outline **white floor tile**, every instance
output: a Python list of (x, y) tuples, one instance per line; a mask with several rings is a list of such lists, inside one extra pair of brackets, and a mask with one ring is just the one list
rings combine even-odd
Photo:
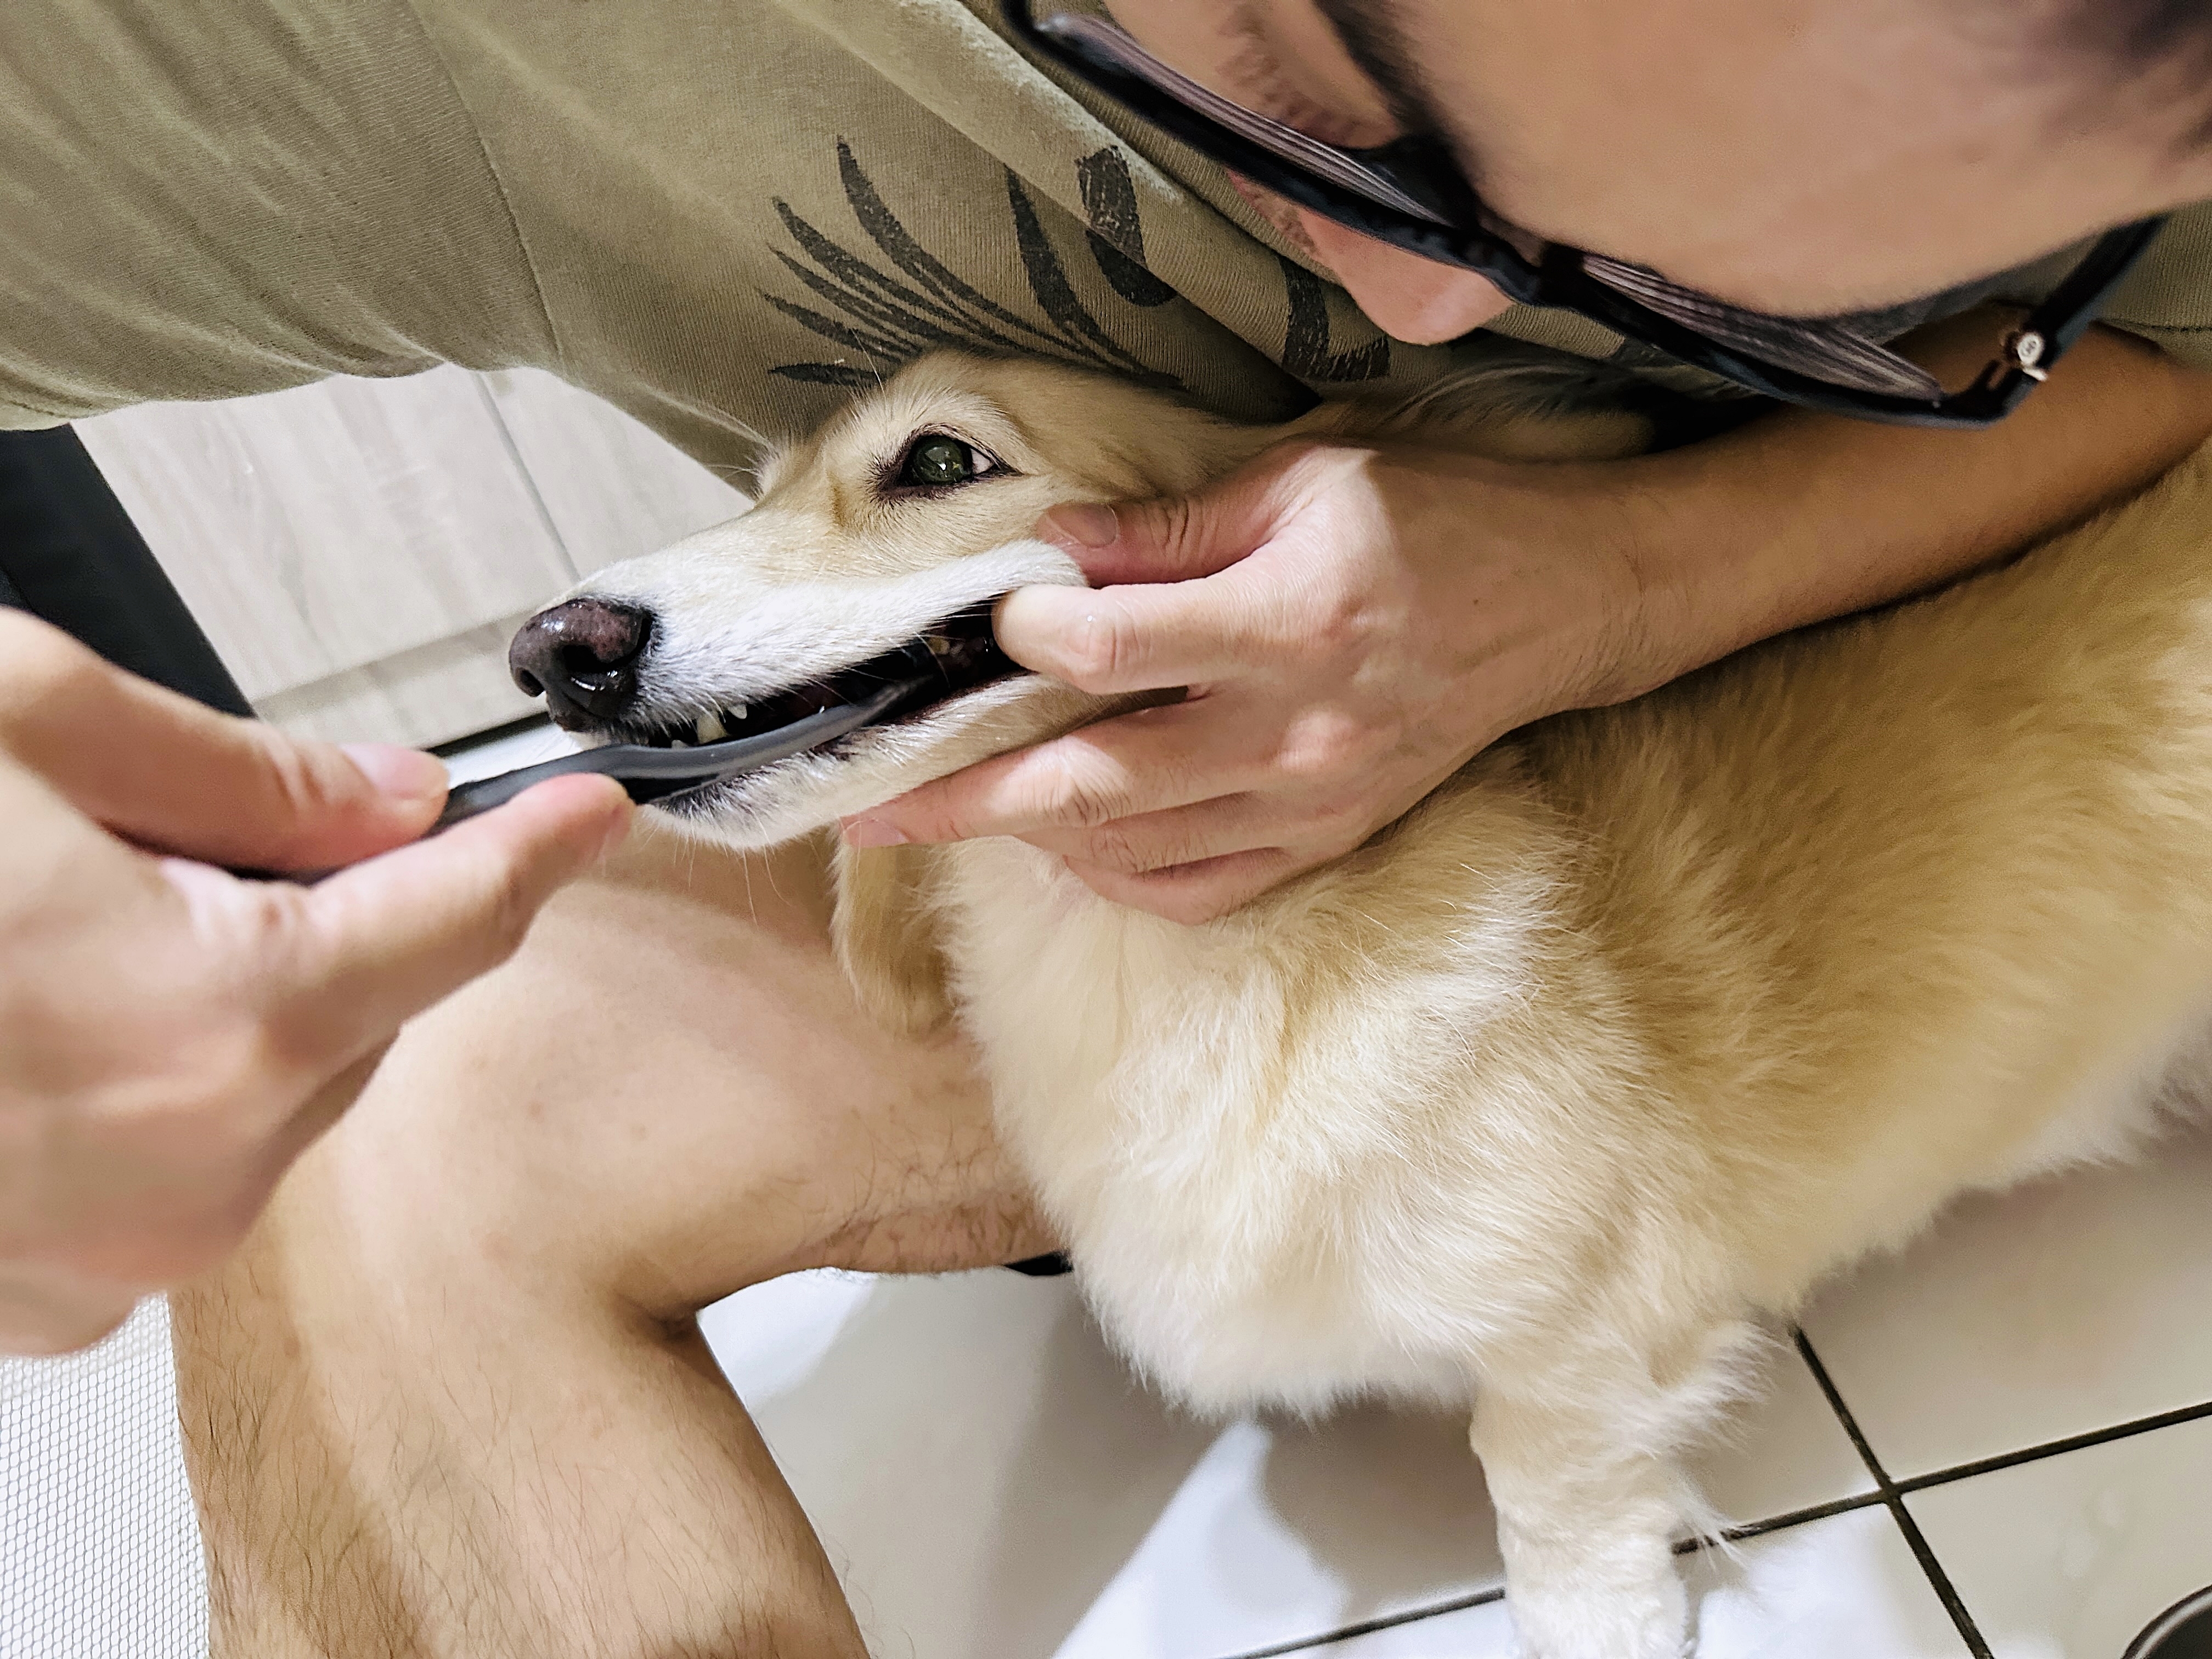
[(1967, 1200), (1901, 1257), (1871, 1264), (1818, 1299), (1803, 1321), (1806, 1330), (1877, 1455), (1893, 1476), (1905, 1479), (2212, 1399), (2212, 1134), (2197, 1131), (2161, 1146), (2142, 1166), (2071, 1172), (2006, 1194)]
[(817, 1273), (755, 1287), (707, 1311), (702, 1327), (828, 1547), (878, 1659), (997, 1659), (1053, 1654), (1149, 1529), (1213, 1437), (1213, 1431), (1177, 1419), (1133, 1385), (1103, 1348), (1066, 1283), (988, 1272), (938, 1279), (875, 1279)]
[(1997, 1659), (2117, 1659), (2130, 1639), (2166, 1607), (2212, 1582), (2212, 1421), (2200, 1419), (1914, 1493), (1906, 1504)]
[(1221, 1434), (1060, 1649), (1056, 1659), (1206, 1659), (1322, 1635), (1349, 1625), (1497, 1587), (1503, 1579), (1492, 1510), (1462, 1428), (1450, 1421), (1360, 1410), (1316, 1425), (1238, 1421)]
[(1705, 1495), (1725, 1518), (1740, 1524), (1759, 1521), (1874, 1491), (1874, 1480), (1833, 1414), (1813, 1376), (1793, 1349), (1778, 1352), (1768, 1366), (1759, 1395), (1735, 1415), (1720, 1443), (1698, 1460), (1696, 1468)]
[[(708, 1311), (706, 1332), (830, 1549), (880, 1655), (915, 1659), (989, 1659), (1058, 1654), (1060, 1659), (1207, 1659), (1311, 1637), (1497, 1583), (1493, 1521), (1459, 1422), (1361, 1409), (1318, 1425), (1244, 1421), (1221, 1429), (1183, 1419), (1128, 1382), (1065, 1283), (988, 1273), (924, 1282), (814, 1273), (755, 1288)], [(1867, 1490), (1864, 1473), (1795, 1354), (1779, 1355), (1768, 1403), (1748, 1411), (1731, 1443), (1705, 1461), (1708, 1492), (1735, 1519), (1759, 1520)]]
[[(1149, 1535), (1094, 1604), (1059, 1659), (1130, 1659), (1130, 1656), (1218, 1655), (1285, 1642), (1493, 1588), (1503, 1581), (1492, 1514), (1459, 1419), (1363, 1408), (1316, 1425), (1250, 1420), (1231, 1425), (1193, 1471)], [(1808, 1374), (1793, 1353), (1774, 1366), (1771, 1392), (1700, 1464), (1700, 1480), (1715, 1504), (1735, 1521), (1764, 1519), (1866, 1492), (1872, 1484)]]
[[(1787, 1529), (1739, 1545), (1734, 1559), (1708, 1552), (1684, 1563), (1697, 1606), (1696, 1659), (1966, 1659), (1967, 1650), (1888, 1513), (1877, 1505)], [(1510, 1615), (1504, 1603), (1490, 1603), (1301, 1651), (1300, 1659), (1506, 1659), (1513, 1651)]]

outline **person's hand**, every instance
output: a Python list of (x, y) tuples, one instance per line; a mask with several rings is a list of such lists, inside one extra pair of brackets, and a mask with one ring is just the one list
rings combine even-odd
[[(1050, 850), (1106, 897), (1185, 921), (1212, 917), (1366, 839), (1498, 735), (1547, 714), (1622, 700), (1784, 630), (1934, 587), (2133, 492), (2197, 448), (2212, 428), (2212, 379), (2121, 335), (2093, 329), (2021, 410), (1984, 432), (1932, 433), (1796, 410), (1769, 415), (1705, 441), (1621, 462), (1494, 463), (1395, 445), (1285, 444), (1193, 501), (1055, 512), (1039, 530), (1078, 558), (1095, 586), (1024, 588), (1000, 602), (998, 637), (1023, 664), (1100, 694), (1188, 686), (1190, 696), (973, 767), (848, 821), (846, 835), (862, 846), (1014, 834)], [(1970, 380), (2012, 313), (1995, 307), (1964, 313), (1899, 343), (1948, 385)]]
[[(112, 668), (45, 623), (0, 610), (0, 1352), (53, 1352), (86, 1345), (118, 1324), (141, 1294), (179, 1283), (213, 1266), (242, 1237), (286, 1166), (344, 1108), (400, 1024), (509, 955), (544, 899), (622, 836), (630, 812), (620, 787), (604, 777), (563, 778), (416, 847), (445, 794), (444, 770), (432, 757), (382, 745), (341, 750), (218, 714)], [(314, 886), (239, 879), (216, 866), (311, 872), (368, 860)]]
[(1000, 602), (996, 629), (1003, 648), (1024, 665), (1100, 695), (1187, 686), (1188, 696), (969, 768), (848, 821), (844, 833), (860, 846), (1013, 835), (1054, 853), (1101, 896), (1182, 921), (1209, 919), (1358, 844), (1407, 811), (1497, 736), (1545, 714), (1631, 696), (1652, 682), (1634, 669), (1642, 601), (1614, 493), (1597, 487), (1603, 465), (1492, 463), (1408, 447), (1293, 442), (1279, 446), (1224, 483), (1188, 501), (1055, 510), (1037, 532), (1069, 549), (1094, 586), (1023, 588)]

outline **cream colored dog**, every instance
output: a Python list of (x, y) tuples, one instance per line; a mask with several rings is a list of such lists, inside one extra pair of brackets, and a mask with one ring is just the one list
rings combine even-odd
[[(910, 1029), (958, 1019), (982, 1055), (1000, 1126), (1065, 1237), (1097, 1313), (1131, 1359), (1176, 1398), (1216, 1412), (1271, 1403), (1307, 1411), (1375, 1392), (1466, 1404), (1499, 1521), (1512, 1611), (1528, 1653), (1546, 1659), (1668, 1659), (1682, 1649), (1686, 1611), (1669, 1543), (1703, 1517), (1676, 1460), (1741, 1384), (1765, 1315), (1787, 1314), (1825, 1273), (1917, 1230), (1951, 1194), (2123, 1148), (2148, 1127), (2212, 997), (2212, 494), (2195, 462), (2120, 514), (1932, 598), (1767, 644), (1623, 708), (1549, 720), (1501, 741), (1369, 845), (1218, 921), (1188, 928), (1100, 901), (1049, 856), (1011, 839), (839, 855), (836, 937), (858, 992), (884, 1020)], [(659, 740), (759, 727), (823, 700), (803, 691), (1024, 583), (1080, 581), (1068, 557), (1026, 533), (1052, 504), (1191, 490), (1290, 434), (1419, 432), (1485, 453), (1592, 453), (1633, 447), (1632, 421), (1500, 415), (1526, 386), (1474, 384), (1409, 412), (1328, 409), (1285, 430), (1234, 428), (1129, 387), (1045, 367), (938, 357), (913, 367), (775, 464), (744, 517), (598, 575), (582, 589), (653, 613), (631, 713), (608, 728)], [(980, 758), (1099, 717), (1106, 700), (1017, 674), (677, 804), (696, 831), (745, 848), (801, 836)]]

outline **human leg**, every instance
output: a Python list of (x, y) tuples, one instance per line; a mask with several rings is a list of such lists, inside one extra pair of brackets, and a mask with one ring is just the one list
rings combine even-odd
[(691, 1322), (696, 1309), (747, 1283), (820, 1262), (896, 1270), (970, 1267), (1049, 1249), (991, 1139), (987, 1109), (957, 1044), (894, 1042), (861, 1018), (829, 957), (819, 864), (809, 850), (743, 862), (648, 833), (610, 870), (556, 901), (512, 963), (407, 1029), (348, 1118), (301, 1162), (240, 1258), (175, 1299), (181, 1413), (210, 1550), (216, 1652), (222, 1659), (365, 1655), (854, 1656), (861, 1644), (817, 1544)]

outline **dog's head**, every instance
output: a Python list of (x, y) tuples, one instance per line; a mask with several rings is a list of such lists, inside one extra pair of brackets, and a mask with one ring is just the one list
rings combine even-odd
[(989, 643), (990, 604), (1020, 585), (1083, 582), (1073, 560), (1030, 532), (1049, 507), (1187, 491), (1255, 451), (1261, 437), (1121, 382), (1046, 365), (940, 356), (916, 363), (769, 465), (750, 511), (663, 550), (603, 569), (520, 630), (511, 658), (526, 690), (543, 690), (559, 724), (596, 738), (665, 745), (758, 735), (921, 671), (931, 685), (880, 721), (817, 750), (673, 799), (665, 807), (696, 830), (743, 847), (784, 841), (975, 761), (1080, 723), (1102, 711), (1100, 700), (1015, 669)]

